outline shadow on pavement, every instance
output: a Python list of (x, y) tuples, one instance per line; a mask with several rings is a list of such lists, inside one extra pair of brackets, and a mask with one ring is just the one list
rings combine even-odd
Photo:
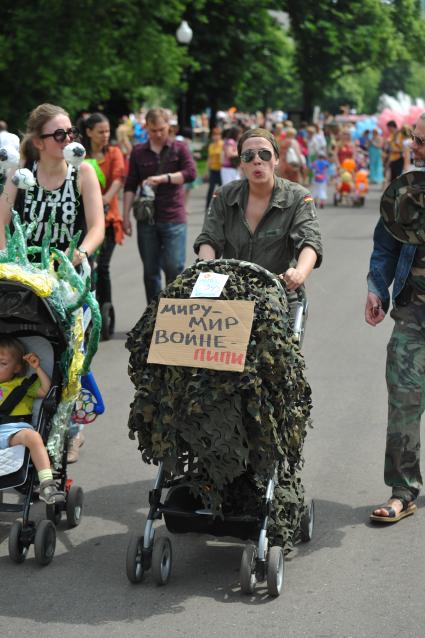
[[(0, 593), (0, 607), (6, 609), (9, 617), (27, 618), (40, 623), (56, 622), (74, 624), (99, 625), (110, 622), (140, 620), (164, 614), (177, 614), (185, 610), (185, 604), (192, 596), (213, 598), (222, 603), (273, 604), (273, 599), (269, 598), (264, 585), (260, 583), (253, 597), (241, 597), (239, 585), (239, 572), (243, 543), (233, 539), (216, 540), (211, 537), (191, 534), (171, 535), (162, 523), (157, 526), (157, 535), (170, 535), (173, 549), (173, 567), (169, 584), (163, 588), (157, 587), (148, 571), (142, 584), (133, 585), (128, 582), (125, 570), (126, 551), (131, 533), (143, 534), (148, 498), (148, 493), (153, 481), (142, 481), (129, 484), (108, 486), (86, 493), (84, 516), (80, 527), (68, 530), (63, 520), (58, 529), (58, 549), (52, 563), (43, 569), (35, 561), (32, 547), (26, 561), (20, 565), (13, 564), (7, 555), (0, 558), (1, 581), (8, 584)], [(316, 522), (313, 540), (306, 544), (299, 544), (288, 558), (288, 564), (293, 564), (324, 548), (341, 547), (345, 534), (344, 528), (367, 524), (372, 505), (353, 508), (349, 505), (316, 499)], [(1, 541), (8, 535), (9, 526), (2, 521), (0, 527)], [(39, 504), (32, 513), (43, 517), (43, 510)], [(22, 588), (29, 603), (23, 603)]]

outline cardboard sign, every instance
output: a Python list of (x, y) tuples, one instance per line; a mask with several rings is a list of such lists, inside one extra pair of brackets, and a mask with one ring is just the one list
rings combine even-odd
[(255, 301), (198, 300), (162, 298), (159, 302), (155, 325), (147, 361), (155, 364), (197, 367), (230, 371), (244, 371), (245, 358), (253, 320)]
[(191, 298), (219, 298), (224, 287), (228, 279), (229, 275), (221, 274), (213, 272), (201, 272), (196, 281), (191, 294)]

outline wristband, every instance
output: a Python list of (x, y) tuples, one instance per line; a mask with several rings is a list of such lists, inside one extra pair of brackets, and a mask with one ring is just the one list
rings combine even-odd
[(168, 172), (167, 176), (167, 180), (170, 185), (171, 182), (171, 176)]
[(77, 251), (81, 254), (82, 254), (88, 259), (89, 256), (87, 250), (83, 249), (85, 248), (80, 247), (76, 249), (78, 250)]

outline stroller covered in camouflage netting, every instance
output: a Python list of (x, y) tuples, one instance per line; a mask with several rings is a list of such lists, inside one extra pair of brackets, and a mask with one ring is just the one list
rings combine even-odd
[[(240, 579), (242, 592), (252, 593), (257, 580), (267, 581), (269, 595), (279, 595), (283, 586), (284, 556), (297, 540), (310, 541), (313, 528), (314, 511), (312, 502), (306, 507), (300, 474), (303, 463), (302, 448), (310, 418), (310, 389), (304, 375), (304, 361), (299, 348), (306, 311), (305, 300), (295, 302), (295, 327), (290, 315), (287, 297), (278, 278), (260, 266), (235, 260), (200, 261), (186, 270), (160, 294), (162, 298), (181, 300), (189, 298), (200, 273), (213, 272), (229, 276), (219, 299), (253, 301), (255, 310), (243, 371), (239, 372), (194, 367), (148, 364), (147, 359), (156, 320), (158, 301), (152, 302), (130, 334), (126, 345), (131, 354), (129, 372), (136, 389), (129, 420), (130, 438), (137, 438), (144, 462), (160, 465), (154, 486), (149, 495), (149, 511), (143, 535), (132, 535), (127, 552), (127, 576), (131, 582), (140, 582), (149, 568), (157, 584), (166, 584), (171, 571), (172, 549), (167, 537), (155, 538), (154, 521), (163, 517), (168, 530), (173, 533), (195, 532), (255, 541), (245, 547), (241, 561)], [(161, 493), (168, 489), (164, 501)]]

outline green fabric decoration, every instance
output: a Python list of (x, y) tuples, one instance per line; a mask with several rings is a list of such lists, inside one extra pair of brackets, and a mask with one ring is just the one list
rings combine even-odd
[(97, 160), (95, 159), (89, 158), (84, 160), (84, 162), (90, 164), (94, 169), (96, 173), (99, 182), (102, 188), (106, 188), (106, 176), (103, 172)]

